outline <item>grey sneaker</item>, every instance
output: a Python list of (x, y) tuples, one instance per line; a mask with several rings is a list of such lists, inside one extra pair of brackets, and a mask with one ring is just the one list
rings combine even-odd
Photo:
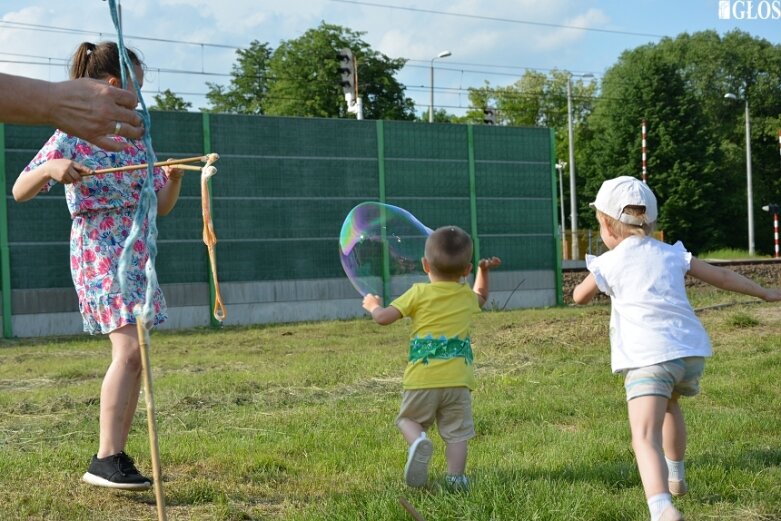
[(688, 486), (686, 480), (669, 480), (668, 483), (669, 492), (670, 492), (672, 496), (681, 496), (685, 495), (688, 491)]
[(148, 490), (151, 486), (151, 479), (144, 476), (137, 470), (132, 459), (124, 451), (104, 458), (99, 458), (95, 455), (93, 456), (87, 472), (83, 475), (82, 480), (90, 485), (127, 490)]
[(404, 471), (404, 476), (406, 484), (411, 487), (422, 487), (428, 482), (428, 467), (433, 451), (433, 445), (430, 439), (426, 437), (425, 433), (421, 433), (420, 437), (413, 442), (409, 447), (408, 456)]
[(452, 492), (468, 492), (469, 488), (469, 482), (468, 478), (464, 475), (446, 475), (445, 481), (447, 489)]
[(684, 518), (680, 512), (672, 505), (669, 505), (663, 512), (659, 520), (660, 521), (684, 521)]

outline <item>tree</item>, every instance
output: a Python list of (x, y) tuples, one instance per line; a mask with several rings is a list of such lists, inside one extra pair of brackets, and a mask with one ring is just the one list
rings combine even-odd
[[(777, 199), (781, 192), (778, 170), (777, 122), (781, 113), (781, 47), (735, 30), (721, 37), (713, 30), (690, 35), (684, 34), (625, 52), (603, 78), (602, 91), (578, 147), (580, 213), (594, 226), (593, 213), (585, 205), (593, 199), (603, 179), (620, 175), (641, 175), (641, 119), (648, 121), (648, 182), (657, 195), (660, 205), (659, 226), (669, 241), (683, 240), (688, 248), (695, 252), (724, 247), (746, 248), (746, 181), (743, 106), (724, 99), (725, 92), (747, 93), (751, 106), (754, 194)], [(757, 235), (757, 249), (771, 250), (770, 237)], [(757, 199), (755, 222), (762, 216)]]
[(237, 51), (237, 63), (232, 66), (230, 86), (224, 87), (220, 85), (207, 82), (209, 90), (206, 96), (211, 104), (209, 111), (218, 112), (261, 115), (265, 113), (264, 109), (267, 99), (269, 84), (268, 69), (271, 52), (268, 44), (254, 40), (248, 49), (241, 49)]
[(167, 89), (159, 94), (155, 94), (154, 97), (155, 104), (149, 110), (170, 111), (179, 111), (186, 112), (192, 107), (192, 103), (184, 101), (184, 99), (178, 96), (169, 89)]
[(349, 48), (356, 59), (359, 96), (363, 99), (364, 117), (368, 119), (395, 119), (414, 120), (414, 102), (405, 96), (404, 87), (394, 77), (407, 61), (403, 59), (392, 59), (371, 49), (369, 45), (360, 39), (361, 34), (339, 26), (322, 23), (317, 28), (309, 30), (299, 38), (282, 42), (269, 61), (269, 73), (273, 80), (269, 85), (266, 113), (270, 115), (331, 117), (349, 117), (340, 80), (338, 53), (343, 48)]
[[(484, 87), (469, 89), (470, 104), (473, 108), (467, 111), (467, 119), (477, 123), (483, 122), (483, 109), (491, 105), (498, 110), (497, 124), (504, 124), (516, 126), (544, 126), (556, 130), (556, 145), (559, 155), (565, 158), (568, 145), (567, 82), (570, 72), (555, 70), (548, 74), (527, 70), (519, 80), (509, 86), (493, 88), (487, 83)], [(593, 105), (593, 98), (597, 88), (597, 83), (593, 81), (585, 82), (581, 79), (575, 79), (572, 84), (573, 118), (573, 125), (577, 131), (585, 123)]]

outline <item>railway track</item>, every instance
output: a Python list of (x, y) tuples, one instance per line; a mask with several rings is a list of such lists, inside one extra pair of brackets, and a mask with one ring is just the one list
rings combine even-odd
[[(712, 264), (731, 269), (763, 285), (781, 287), (781, 259), (774, 259), (721, 260), (701, 259)], [(573, 289), (586, 275), (587, 271), (585, 265), (581, 267), (572, 267), (562, 268), (562, 286), (565, 305), (573, 303), (571, 296)], [(694, 286), (705, 284), (696, 279), (687, 277), (687, 286)], [(600, 293), (595, 300), (600, 302), (608, 297)]]

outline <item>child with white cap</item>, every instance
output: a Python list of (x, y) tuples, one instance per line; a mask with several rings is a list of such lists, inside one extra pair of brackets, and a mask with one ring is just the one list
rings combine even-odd
[(587, 304), (600, 290), (611, 297), (610, 335), (612, 371), (624, 375), (632, 442), (652, 521), (678, 521), (684, 518), (672, 504), (672, 496), (684, 495), (688, 489), (684, 474), (684, 457), (686, 446), (686, 428), (678, 400), (679, 396), (693, 396), (699, 393), (699, 380), (704, 370), (704, 358), (711, 355), (711, 345), (707, 334), (688, 301), (684, 283), (687, 274), (722, 289), (758, 297), (768, 301), (781, 301), (781, 289), (767, 289), (730, 270), (708, 264), (693, 257), (680, 242), (670, 245), (654, 239), (651, 234), (658, 215), (656, 198), (648, 186), (634, 177), (624, 176), (604, 181), (591, 207), (595, 207), (601, 237), (609, 251), (597, 257), (587, 255), (586, 262), (589, 274), (574, 290), (573, 297), (577, 304)]

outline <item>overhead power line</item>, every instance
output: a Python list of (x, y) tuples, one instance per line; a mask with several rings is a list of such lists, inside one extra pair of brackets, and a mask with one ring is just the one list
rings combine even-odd
[(650, 33), (645, 33), (579, 26), (567, 25), (516, 19), (493, 17), (463, 13), (459, 13), (418, 8), (397, 6), (377, 3), (354, 0), (329, 0), (332, 2), (390, 9), (447, 16), (507, 23), (576, 30), (643, 37), (663, 38), (667, 35), (661, 35)]
[[(0, 20), (0, 24), (14, 29), (23, 30), (72, 34), (80, 34), (98, 36), (102, 37), (108, 35), (113, 35), (114, 30), (101, 31), (76, 29), (70, 28), (10, 21)], [(129, 39), (191, 45), (203, 47), (210, 47), (232, 49), (237, 50), (243, 48), (233, 45), (188, 41), (142, 36), (137, 36), (126, 34), (124, 36)]]

